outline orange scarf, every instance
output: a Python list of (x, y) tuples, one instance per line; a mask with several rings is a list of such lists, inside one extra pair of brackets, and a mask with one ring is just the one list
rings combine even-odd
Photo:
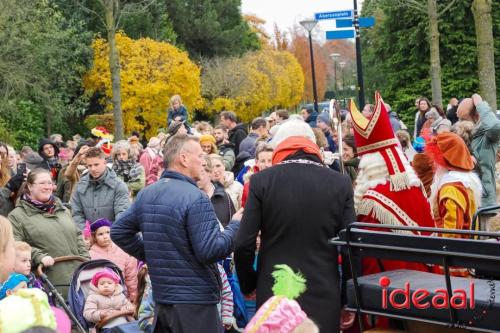
[(320, 158), (321, 161), (323, 161), (323, 157), (319, 148), (315, 143), (308, 139), (304, 137), (300, 136), (293, 136), (286, 139), (279, 144), (275, 149), (273, 155), (272, 162), (273, 166), (285, 160), (289, 156), (294, 154), (299, 151), (303, 151), (308, 154), (313, 154)]

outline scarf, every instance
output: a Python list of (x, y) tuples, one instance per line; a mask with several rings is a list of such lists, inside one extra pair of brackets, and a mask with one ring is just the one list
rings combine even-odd
[(140, 178), (140, 171), (138, 167), (137, 162), (130, 159), (125, 161), (119, 160), (114, 161), (113, 165), (113, 169), (119, 177), (123, 178), (125, 183), (136, 181)]
[(52, 194), (50, 198), (47, 202), (41, 202), (34, 199), (28, 194), (24, 194), (21, 199), (38, 209), (53, 215), (56, 209), (56, 203), (55, 198)]
[(300, 136), (291, 136), (280, 143), (276, 147), (273, 154), (272, 160), (272, 164), (274, 165), (278, 164), (284, 160), (289, 156), (294, 154), (299, 151), (302, 151), (307, 154), (312, 154), (318, 157), (323, 162), (323, 158), (321, 152), (319, 148), (315, 143), (308, 139), (304, 137)]

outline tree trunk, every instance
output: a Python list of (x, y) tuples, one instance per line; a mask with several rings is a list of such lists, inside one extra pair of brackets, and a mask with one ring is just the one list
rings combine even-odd
[(494, 48), (494, 42), (492, 28), (492, 15), (491, 17), (492, 4), (492, 0), (474, 0), (472, 4), (472, 9), (474, 17), (475, 23), (477, 47), (479, 86), (481, 95), (489, 104), (493, 110), (497, 110), (496, 84), (495, 79)]
[(123, 120), (121, 106), (121, 100), (120, 65), (118, 47), (117, 49), (115, 36), (116, 32), (115, 23), (114, 0), (105, 0), (105, 14), (107, 34), (109, 49), (109, 64), (111, 73), (112, 89), (112, 97), (113, 111), (115, 126), (115, 140), (122, 140), (124, 136)]
[(439, 42), (438, 17), (437, 7), (436, 0), (428, 0), (427, 7), (429, 23), (429, 34), (430, 56), (430, 65), (431, 63), (430, 71), (431, 77), (432, 99), (433, 103), (442, 107), (441, 73)]
[(52, 133), (53, 111), (49, 108), (47, 108), (47, 109), (45, 112), (45, 120), (46, 136), (49, 137)]

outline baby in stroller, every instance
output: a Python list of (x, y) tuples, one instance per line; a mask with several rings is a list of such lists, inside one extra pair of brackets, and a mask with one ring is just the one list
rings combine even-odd
[(134, 314), (135, 308), (127, 298), (123, 292), (123, 288), (120, 282), (120, 277), (112, 270), (104, 268), (93, 275), (90, 286), (89, 295), (86, 300), (83, 314), (85, 319), (94, 323), (107, 322), (103, 327), (102, 333), (115, 326), (128, 322), (128, 319), (134, 320), (131, 316)]

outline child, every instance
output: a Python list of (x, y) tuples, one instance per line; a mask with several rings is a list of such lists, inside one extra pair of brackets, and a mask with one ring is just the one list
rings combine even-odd
[(134, 307), (126, 297), (123, 292), (123, 288), (120, 284), (120, 277), (113, 271), (109, 269), (104, 269), (94, 274), (92, 278), (90, 286), (90, 293), (86, 300), (83, 314), (85, 319), (90, 322), (97, 323), (113, 317), (115, 318), (109, 322), (105, 323), (104, 328), (110, 328), (127, 322), (127, 316), (133, 315), (134, 311)]
[(137, 260), (126, 253), (112, 242), (110, 236), (110, 232), (111, 222), (106, 219), (98, 219), (90, 225), (90, 228), (92, 236), (92, 245), (89, 251), (92, 260), (101, 259), (106, 259), (116, 264), (120, 268), (124, 275), (125, 283), (128, 297), (131, 302), (135, 302), (137, 291)]
[(0, 300), (1, 300), (11, 295), (20, 289), (26, 289), (28, 286), (28, 279), (23, 274), (13, 273), (12, 273), (6, 281), (5, 281), (0, 289)]
[(224, 269), (222, 265), (218, 263), (217, 265), (221, 279), (222, 285), (221, 296), (221, 300), (218, 306), (221, 319), (223, 326), (225, 330), (229, 330), (232, 328), (235, 321), (233, 315), (233, 310), (234, 306), (233, 299), (233, 295), (230, 284), (229, 284), (227, 276)]
[(181, 98), (179, 95), (175, 95), (171, 97), (170, 102), (170, 107), (168, 111), (167, 123), (167, 127), (171, 125), (172, 122), (184, 122), (188, 120), (188, 112), (184, 105), (183, 106)]
[(274, 285), (272, 289), (275, 296), (266, 301), (259, 309), (256, 314), (245, 328), (244, 333), (258, 333), (271, 332), (294, 333), (319, 333), (319, 329), (313, 321), (308, 318), (299, 305), (294, 299), (300, 296), (306, 289), (304, 277), (299, 274), (294, 273), (290, 267), (286, 265), (275, 265), (276, 270), (272, 274), (275, 280)]
[(44, 290), (43, 285), (36, 277), (31, 271), (31, 255), (32, 247), (28, 243), (21, 241), (16, 241), (15, 243), (16, 257), (14, 269), (14, 272), (24, 275), (28, 279), (27, 288), (36, 288)]

